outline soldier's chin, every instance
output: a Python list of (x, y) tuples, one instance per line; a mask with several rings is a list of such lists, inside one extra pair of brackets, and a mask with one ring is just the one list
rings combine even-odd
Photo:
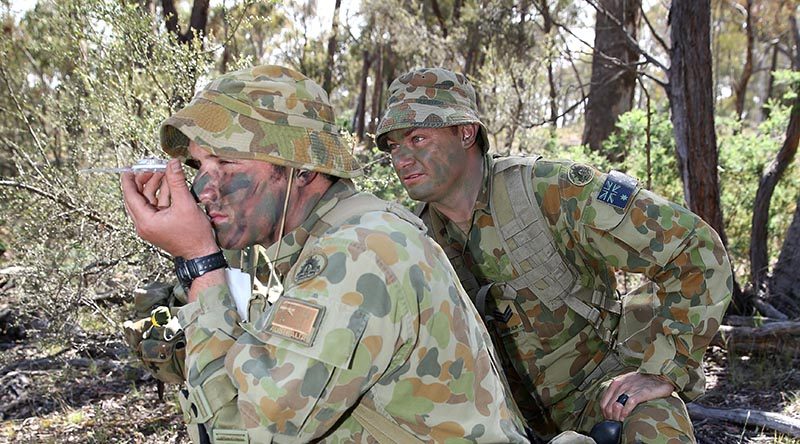
[(429, 202), (430, 197), (430, 193), (421, 187), (408, 187), (406, 189), (407, 193), (411, 199), (418, 201), (425, 202)]

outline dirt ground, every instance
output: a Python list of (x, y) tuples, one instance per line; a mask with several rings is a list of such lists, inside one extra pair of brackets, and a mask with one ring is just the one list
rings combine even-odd
[[(189, 443), (174, 394), (178, 387), (170, 384), (165, 387), (163, 399), (159, 398), (157, 382), (144, 371), (130, 355), (120, 335), (111, 330), (87, 332), (76, 326), (68, 341), (53, 341), (29, 327), (23, 332), (0, 328), (0, 396), (0, 443)], [(800, 419), (800, 359), (796, 356), (731, 356), (723, 349), (712, 347), (706, 357), (708, 393), (697, 402), (706, 406), (724, 408), (746, 408), (782, 413)], [(700, 443), (800, 443), (800, 440), (778, 435), (773, 431), (714, 420), (696, 420), (694, 426)]]

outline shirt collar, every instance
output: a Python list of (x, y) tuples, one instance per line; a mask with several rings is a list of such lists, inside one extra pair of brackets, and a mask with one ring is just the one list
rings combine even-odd
[(490, 174), (493, 168), (494, 162), (492, 156), (488, 154), (484, 154), (483, 183), (476, 200), (474, 211), (488, 211), (489, 207), (489, 200), (491, 191), (490, 188)]

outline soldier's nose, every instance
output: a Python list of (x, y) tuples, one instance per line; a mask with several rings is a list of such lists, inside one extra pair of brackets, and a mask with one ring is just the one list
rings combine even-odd
[(396, 169), (403, 169), (408, 167), (412, 165), (414, 161), (413, 158), (405, 147), (400, 147), (393, 150), (391, 155), (392, 157), (392, 161)]

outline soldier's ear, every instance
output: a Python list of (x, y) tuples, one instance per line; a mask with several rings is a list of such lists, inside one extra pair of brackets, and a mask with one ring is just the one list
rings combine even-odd
[(477, 139), (478, 131), (478, 124), (466, 124), (460, 126), (460, 130), (462, 145), (465, 149), (467, 149), (474, 145)]

